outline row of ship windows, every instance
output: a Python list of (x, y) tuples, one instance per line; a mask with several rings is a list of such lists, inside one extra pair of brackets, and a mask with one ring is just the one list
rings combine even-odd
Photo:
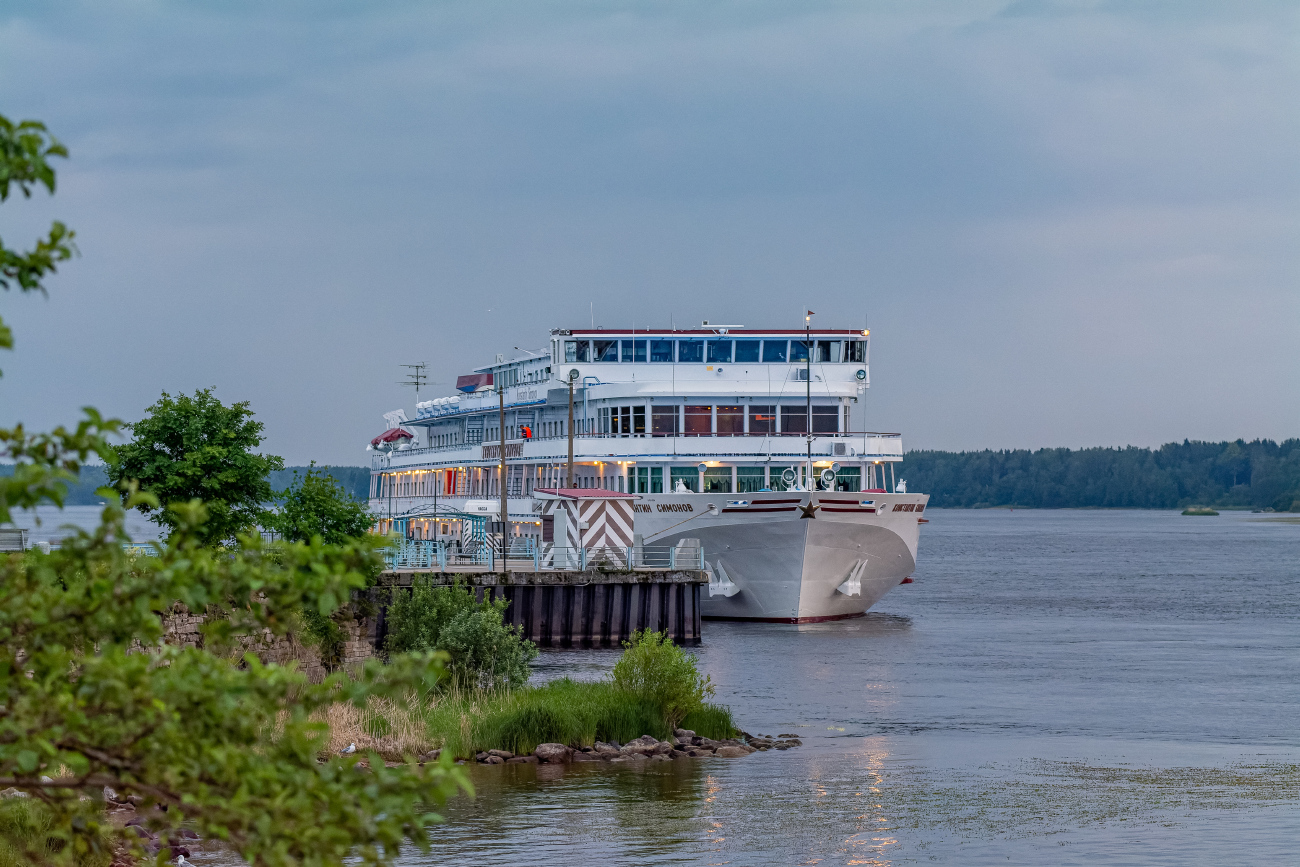
[(811, 361), (817, 363), (863, 363), (865, 359), (865, 342), (854, 340), (826, 340), (688, 339), (600, 339), (563, 341), (564, 362), (667, 363), (799, 363), (808, 362), (811, 347)]

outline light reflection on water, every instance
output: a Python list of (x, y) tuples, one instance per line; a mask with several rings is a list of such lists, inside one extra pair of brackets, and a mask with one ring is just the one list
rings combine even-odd
[[(714, 865), (961, 863), (1217, 863), (1229, 851), (1235, 864), (1286, 863), (1300, 822), (1300, 579), (1300, 527), (1234, 515), (1202, 520), (1151, 512), (934, 512), (924, 534), (916, 584), (896, 589), (865, 619), (801, 626), (707, 623), (700, 660), (745, 729), (766, 734), (798, 733), (805, 747), (741, 759), (678, 762), (642, 768), (581, 765), (566, 769), (522, 765), (472, 769), (480, 797), (452, 804), (433, 854), (404, 856), (406, 864)], [(543, 653), (535, 677), (599, 678), (613, 665), (614, 651)]]

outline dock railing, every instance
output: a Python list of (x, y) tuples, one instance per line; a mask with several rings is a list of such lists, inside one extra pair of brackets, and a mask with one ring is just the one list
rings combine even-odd
[(542, 550), (529, 539), (508, 547), (504, 553), (495, 544), (483, 544), (471, 550), (455, 550), (443, 540), (402, 539), (384, 552), (387, 569), (395, 571), (485, 572), (606, 571), (642, 571), (705, 570), (703, 548), (697, 545), (611, 547), (575, 547), (549, 546)]

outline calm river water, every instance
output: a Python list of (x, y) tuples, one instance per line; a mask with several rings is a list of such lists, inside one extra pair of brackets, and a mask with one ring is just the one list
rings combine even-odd
[[(479, 797), (451, 804), (431, 855), (409, 854), (402, 865), (803, 865), (948, 863), (957, 864), (1300, 864), (1300, 525), (1279, 517), (1233, 513), (1210, 519), (1141, 511), (934, 511), (924, 530), (916, 584), (896, 588), (865, 619), (800, 627), (707, 622), (700, 660), (746, 731), (800, 734), (805, 747), (740, 759), (691, 761), (640, 770), (611, 766), (471, 768)], [(602, 678), (614, 662), (614, 652), (544, 652), (534, 677)]]

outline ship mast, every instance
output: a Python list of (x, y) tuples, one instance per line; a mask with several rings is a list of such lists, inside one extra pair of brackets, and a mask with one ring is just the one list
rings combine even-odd
[(815, 491), (813, 479), (812, 446), (813, 439), (811, 407), (811, 363), (812, 347), (810, 335), (810, 321), (814, 311), (807, 311), (805, 319), (806, 329), (805, 351), (806, 355), (806, 427), (807, 461), (805, 473), (807, 487), (809, 491)]

